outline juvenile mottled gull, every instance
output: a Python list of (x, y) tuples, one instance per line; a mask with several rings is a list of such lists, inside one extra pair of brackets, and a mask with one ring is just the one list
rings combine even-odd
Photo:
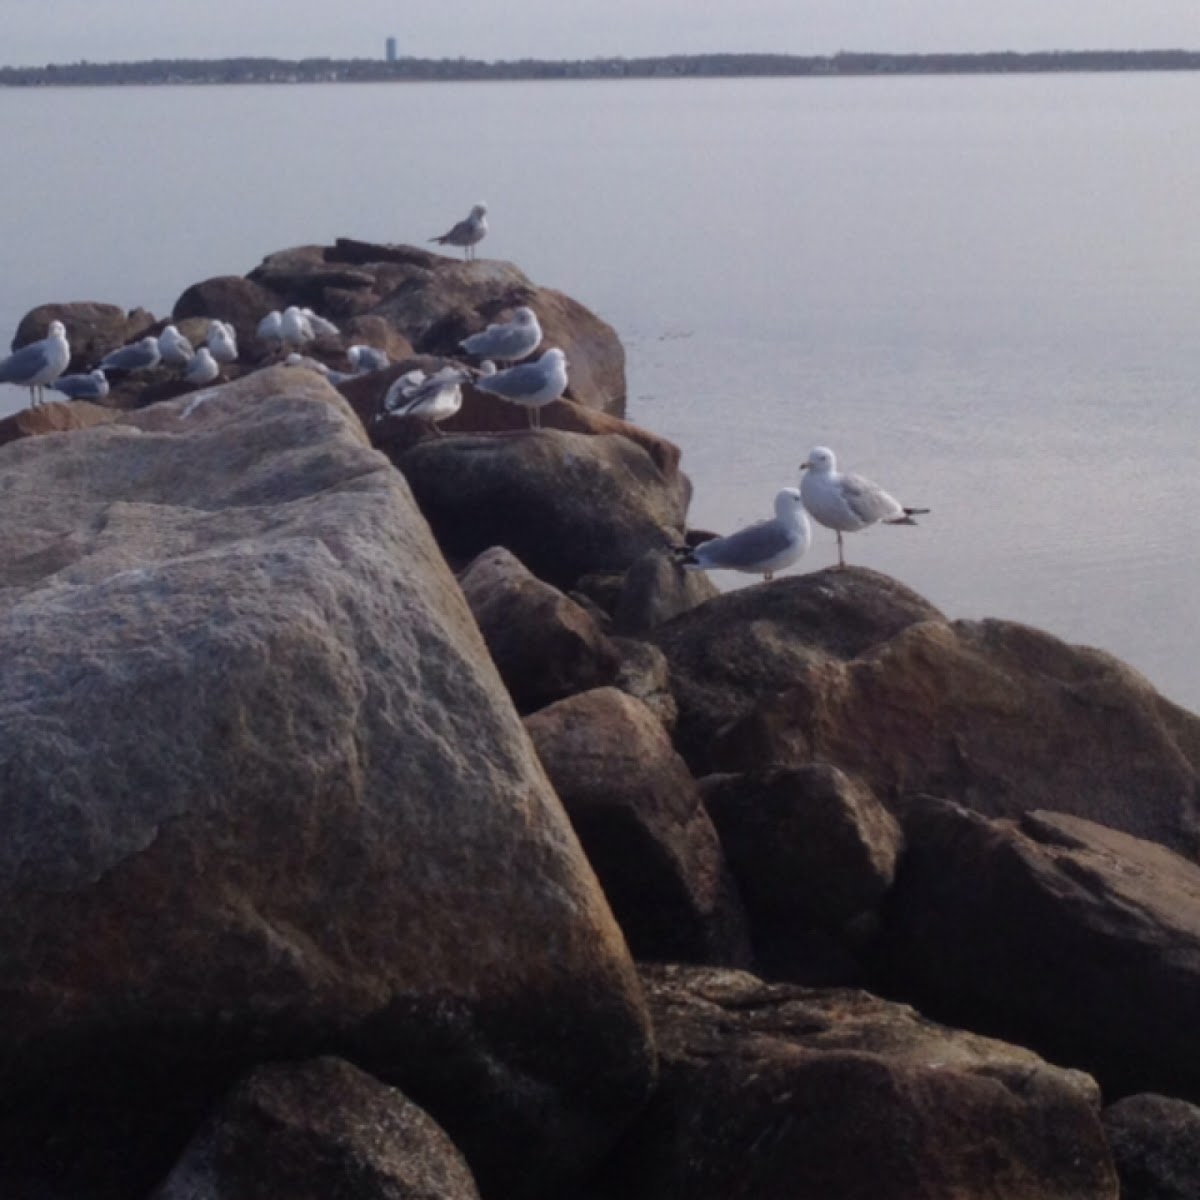
[(71, 399), (83, 399), (90, 400), (103, 398), (109, 394), (109, 385), (103, 370), (97, 368), (86, 374), (62, 375), (51, 384), (52, 388)]
[(856, 532), (876, 523), (914, 525), (913, 516), (928, 513), (930, 509), (904, 507), (893, 497), (872, 481), (858, 475), (837, 472), (834, 453), (826, 447), (815, 447), (801, 466), (801, 493), (806, 508), (814, 520), (836, 531), (840, 567), (845, 567), (842, 532)]
[(220, 367), (207, 345), (196, 350), (194, 357), (185, 370), (183, 377), (187, 382), (198, 386), (202, 386), (212, 382), (217, 378), (220, 372)]
[(159, 365), (161, 359), (157, 337), (147, 336), (135, 343), (121, 347), (109, 353), (100, 361), (99, 368), (105, 371), (113, 370), (132, 371), (150, 369)]
[(238, 358), (238, 349), (235, 329), (231, 324), (213, 319), (208, 326), (206, 343), (212, 357), (218, 364), (232, 363)]
[(703, 570), (724, 569), (762, 575), (768, 581), (774, 573), (793, 565), (809, 548), (812, 538), (811, 526), (805, 513), (799, 488), (786, 488), (777, 493), (774, 503), (776, 516), (772, 519), (758, 522), (727, 536), (713, 539), (680, 553), (680, 561), (686, 568)]
[(421, 417), (436, 423), (449, 418), (459, 411), (462, 405), (461, 384), (470, 376), (460, 368), (445, 366), (431, 376), (418, 369), (404, 373), (390, 387), (383, 401), (384, 411), (392, 415)]
[(536, 350), (542, 341), (543, 333), (537, 317), (533, 310), (527, 307), (518, 307), (507, 322), (490, 324), (482, 331), (471, 335), (460, 341), (459, 345), (470, 354), (485, 359), (513, 362), (524, 358)]
[(540, 428), (540, 408), (562, 396), (568, 384), (567, 361), (564, 352), (557, 348), (550, 348), (537, 360), (490, 374), (484, 374), (475, 380), (475, 387), (479, 390), (528, 408), (530, 428)]
[(50, 323), (47, 337), (21, 347), (0, 363), (0, 381), (28, 387), (31, 394), (31, 407), (41, 404), (44, 394), (44, 385), (52, 383), (65, 371), (70, 359), (70, 350), (63, 322), (55, 320)]
[(194, 356), (195, 350), (187, 337), (180, 333), (175, 324), (168, 324), (158, 338), (158, 347), (162, 363), (175, 366), (186, 366)]
[(445, 234), (429, 239), (432, 242), (464, 248), (464, 257), (469, 260), (475, 257), (474, 247), (486, 236), (488, 229), (486, 217), (487, 205), (480, 202), (472, 208), (469, 216), (456, 224)]
[(390, 359), (385, 351), (362, 344), (353, 344), (347, 350), (347, 357), (352, 368), (357, 373), (367, 373), (386, 369), (390, 364)]

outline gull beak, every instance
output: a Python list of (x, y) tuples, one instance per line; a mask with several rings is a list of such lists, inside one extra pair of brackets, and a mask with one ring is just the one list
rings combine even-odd
[(802, 471), (810, 467), (810, 464), (807, 460), (799, 465), (799, 470)]

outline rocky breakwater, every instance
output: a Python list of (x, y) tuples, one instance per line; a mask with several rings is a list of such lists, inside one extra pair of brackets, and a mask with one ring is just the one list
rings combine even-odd
[[(538, 432), (472, 426), (452, 436), (394, 430), (362, 397), (369, 375), (333, 390), (312, 372), (280, 367), (86, 428), (0, 447), (3, 687), (0, 717), (4, 989), (0, 990), (0, 1195), (82, 1199), (261, 1194), (413, 1194), (572, 1199), (976, 1200), (1182, 1195), (1200, 1094), (1200, 724), (1113, 658), (1008, 622), (955, 622), (896, 581), (863, 569), (813, 571), (724, 594), (676, 565), (690, 494), (677, 447), (568, 399)], [(359, 268), (305, 252), (251, 283), (330, 305)]]

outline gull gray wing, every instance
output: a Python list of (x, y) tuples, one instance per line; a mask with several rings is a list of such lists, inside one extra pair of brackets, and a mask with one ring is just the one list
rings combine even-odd
[(0, 363), (0, 382), (20, 383), (46, 368), (49, 362), (47, 347), (41, 341), (22, 347)]
[(493, 375), (483, 377), (476, 382), (477, 389), (505, 398), (520, 399), (537, 394), (548, 382), (549, 374), (540, 363), (526, 363)]
[(844, 474), (840, 481), (841, 494), (854, 516), (865, 524), (869, 524), (904, 516), (904, 510), (897, 500), (875, 483), (858, 475)]
[(760, 564), (769, 562), (793, 546), (796, 535), (775, 520), (767, 520), (747, 527), (730, 535), (701, 544), (693, 549), (693, 554), (700, 565), (730, 569), (753, 570)]

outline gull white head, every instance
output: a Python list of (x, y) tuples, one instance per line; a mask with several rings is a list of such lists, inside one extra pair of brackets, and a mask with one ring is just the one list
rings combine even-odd
[(828, 474), (836, 471), (836, 459), (834, 453), (826, 447), (819, 446), (812, 449), (806, 461), (800, 465), (800, 470), (810, 469), (817, 474)]
[(481, 202), (473, 206), (471, 210), (470, 217), (477, 219), (486, 215), (488, 208), (487, 204)]
[(776, 518), (793, 524), (804, 511), (800, 490), (796, 488), (784, 488), (775, 497), (774, 506)]
[(55, 320), (50, 323), (48, 330), (48, 337), (60, 337), (65, 338), (66, 334), (65, 325), (59, 320)]
[(536, 315), (532, 309), (527, 307), (522, 306), (515, 310), (513, 316), (513, 321), (517, 324), (523, 326), (530, 326), (537, 320)]
[(558, 348), (549, 348), (541, 357), (539, 361), (551, 365), (557, 365), (564, 369), (569, 365), (564, 351)]

